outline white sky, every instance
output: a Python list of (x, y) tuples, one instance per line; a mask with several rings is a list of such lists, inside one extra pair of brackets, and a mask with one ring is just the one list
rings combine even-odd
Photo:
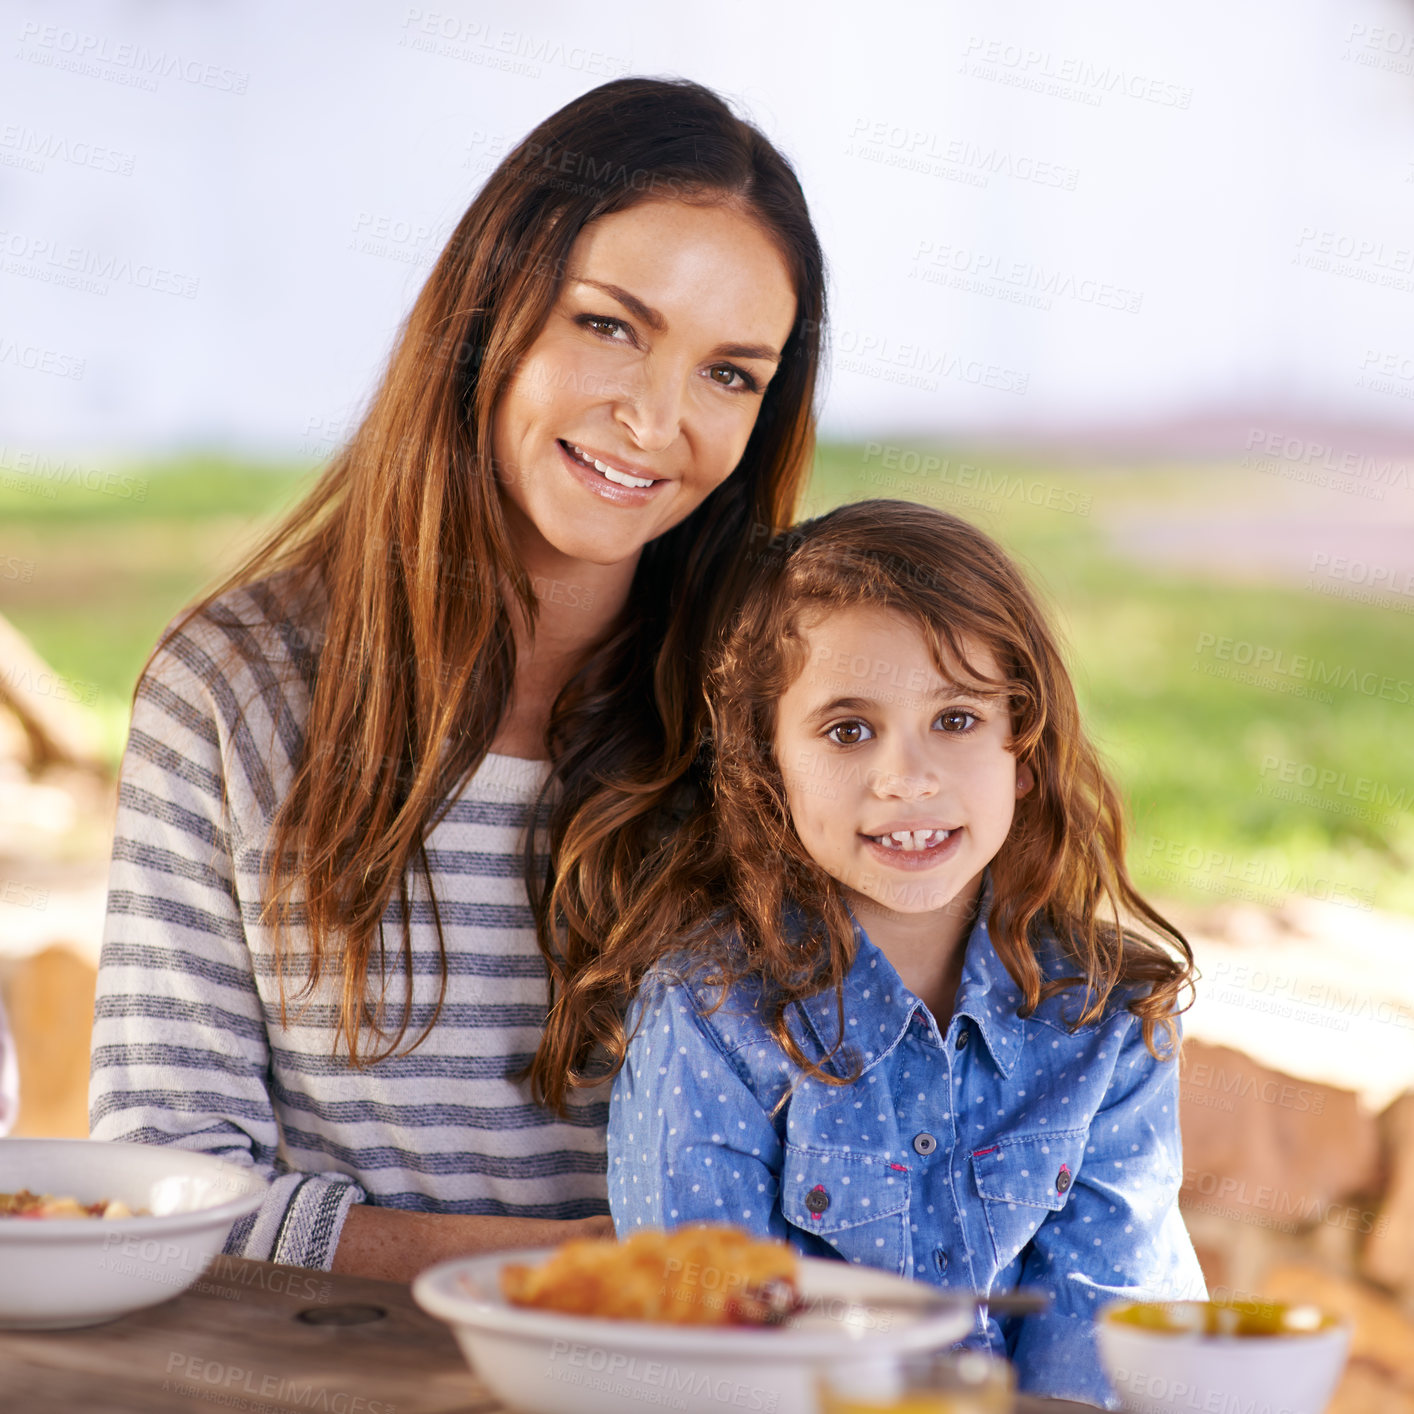
[[(504, 147), (574, 95), (619, 72), (689, 75), (736, 99), (797, 164), (831, 266), (835, 363), (823, 412), (828, 433), (1023, 431), (1228, 411), (1414, 429), (1414, 14), (1408, 0), (1204, 0), (1178, 8), (1105, 0), (1049, 5), (976, 0), (882, 5), (724, 0), (699, 8), (626, 0), (610, 5), (231, 0), (227, 3), (29, 4), (0, 5), (0, 446), (107, 455), (198, 445), (320, 455), (365, 397), (439, 245)], [(70, 262), (117, 262), (132, 272), (77, 290), (46, 280)], [(1059, 280), (1048, 309), (1003, 298)], [(164, 284), (195, 284), (194, 297), (143, 287), (157, 269)]]

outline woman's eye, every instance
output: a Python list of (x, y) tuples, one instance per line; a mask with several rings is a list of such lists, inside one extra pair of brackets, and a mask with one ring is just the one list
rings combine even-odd
[(759, 386), (756, 380), (743, 370), (731, 365), (717, 365), (708, 370), (708, 377), (722, 387), (734, 391), (743, 391), (756, 392)]
[(827, 738), (841, 745), (852, 745), (868, 738), (872, 734), (863, 722), (851, 721), (840, 723), (829, 729), (826, 733)]
[(952, 709), (941, 714), (939, 718), (944, 731), (956, 733), (968, 731), (978, 720), (974, 714), (960, 709)]
[(576, 322), (604, 338), (617, 340), (617, 336), (622, 335), (627, 339), (629, 331), (622, 321), (609, 317), (586, 314), (579, 317)]

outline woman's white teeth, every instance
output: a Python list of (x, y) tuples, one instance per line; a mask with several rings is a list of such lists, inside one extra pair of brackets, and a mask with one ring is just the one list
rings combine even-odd
[(590, 465), (608, 479), (622, 486), (644, 488), (654, 484), (653, 479), (638, 478), (619, 471), (591, 457), (573, 444), (566, 444), (583, 464)]
[(890, 848), (900, 848), (907, 851), (919, 851), (940, 843), (947, 839), (951, 832), (947, 830), (925, 829), (908, 831), (896, 831), (875, 838), (884, 846)]

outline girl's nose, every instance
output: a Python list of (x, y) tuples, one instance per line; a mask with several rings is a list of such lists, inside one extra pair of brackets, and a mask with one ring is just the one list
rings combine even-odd
[(921, 749), (897, 738), (875, 763), (870, 772), (870, 785), (875, 794), (885, 798), (926, 799), (937, 793), (941, 783), (937, 772)]

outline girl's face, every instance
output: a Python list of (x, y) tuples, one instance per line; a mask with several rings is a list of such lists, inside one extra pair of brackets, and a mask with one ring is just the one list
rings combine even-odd
[(635, 558), (644, 545), (687, 517), (737, 467), (795, 318), (796, 302), (787, 264), (758, 224), (731, 204), (695, 205), (654, 199), (586, 225), (573, 246), (559, 299), (498, 404), (493, 419), (493, 453), (512, 530), (526, 559), (544, 561), (548, 552), (601, 566)]
[[(940, 675), (919, 628), (901, 615), (871, 606), (817, 613), (799, 626), (809, 651), (806, 666), (778, 701), (774, 746), (796, 832), (810, 856), (843, 887), (852, 907), (911, 914), (971, 907), (986, 867), (997, 854), (1011, 827), (1016, 799), (1032, 788), (1032, 773), (1010, 754), (1011, 724), (1005, 701), (981, 696)], [(963, 641), (968, 660), (983, 674), (1001, 676), (994, 656), (979, 643)]]

